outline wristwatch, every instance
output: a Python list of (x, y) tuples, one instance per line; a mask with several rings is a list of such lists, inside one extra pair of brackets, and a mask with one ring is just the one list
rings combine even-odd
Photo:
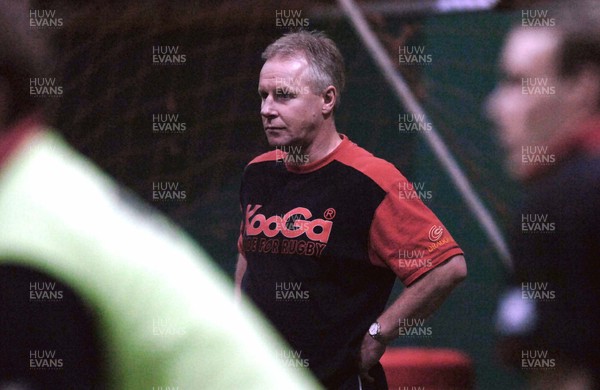
[(377, 322), (373, 322), (375, 323), (372, 323), (368, 331), (368, 334), (374, 339), (379, 342), (383, 344), (385, 344), (381, 332), (381, 327), (379, 323)]

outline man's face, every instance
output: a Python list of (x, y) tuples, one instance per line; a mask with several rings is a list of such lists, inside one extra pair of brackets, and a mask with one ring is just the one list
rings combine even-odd
[(559, 40), (556, 35), (547, 30), (522, 28), (512, 31), (503, 50), (501, 61), (501, 68), (504, 78), (489, 98), (487, 107), (489, 115), (496, 125), (499, 138), (508, 155), (507, 161), (509, 169), (518, 178), (523, 170), (522, 155), (522, 148), (530, 146), (547, 146), (552, 143), (565, 125), (568, 109), (561, 99), (561, 91), (568, 87), (567, 83), (557, 75), (556, 55)]
[(309, 145), (315, 137), (324, 120), (323, 110), (324, 96), (314, 94), (309, 87), (309, 64), (304, 58), (288, 58), (276, 56), (265, 62), (260, 73), (258, 91), (261, 98), (261, 114), (263, 125), (269, 144), (274, 147), (295, 145), (302, 146)]

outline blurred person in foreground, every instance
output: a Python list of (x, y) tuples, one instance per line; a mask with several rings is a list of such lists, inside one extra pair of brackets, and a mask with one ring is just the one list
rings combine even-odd
[[(261, 101), (260, 113), (268, 143), (276, 149), (254, 158), (245, 168), (241, 189), (241, 206), (244, 214), (238, 246), (240, 252), (236, 276), (237, 287), (255, 302), (291, 345), (290, 355), (298, 355), (328, 389), (387, 389), (386, 379), (379, 360), (388, 345), (417, 320), (426, 318), (438, 308), (456, 286), (466, 277), (466, 266), (462, 250), (436, 216), (415, 196), (399, 197), (399, 191), (409, 186), (408, 182), (394, 166), (359, 147), (337, 131), (334, 116), (344, 84), (344, 68), (342, 56), (334, 42), (319, 32), (302, 31), (285, 35), (270, 45), (263, 54), (264, 64), (259, 76), (258, 91)], [(386, 304), (397, 277), (407, 287), (386, 310)]]
[(502, 53), (500, 66), (504, 77), (488, 100), (488, 113), (496, 124), (501, 142), (506, 150), (508, 171), (523, 184), (524, 197), (513, 228), (514, 287), (501, 301), (497, 325), (501, 334), (500, 350), (504, 359), (525, 372), (532, 389), (591, 389), (599, 387), (600, 346), (598, 334), (600, 291), (597, 271), (600, 254), (600, 9), (598, 3), (568, 2), (567, 7), (554, 7), (537, 15), (546, 15), (536, 23), (523, 23), (510, 31)]
[(314, 388), (318, 386), (310, 378), (283, 366), (275, 354), (284, 347), (265, 327), (265, 321), (246, 305), (236, 308), (226, 280), (211, 263), (209, 257), (178, 228), (161, 215), (141, 203), (66, 144), (56, 132), (46, 126), (38, 113), (41, 99), (31, 96), (29, 79), (40, 76), (44, 62), (39, 55), (46, 49), (42, 41), (32, 37), (37, 32), (28, 28), (29, 7), (26, 2), (1, 2), (0, 8), (0, 389), (227, 389), (244, 388), (267, 389)]

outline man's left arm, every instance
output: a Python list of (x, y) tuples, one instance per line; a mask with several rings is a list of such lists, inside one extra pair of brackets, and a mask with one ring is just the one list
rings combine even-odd
[(368, 381), (373, 381), (368, 374), (369, 369), (377, 363), (385, 351), (386, 345), (393, 341), (399, 334), (399, 321), (403, 319), (425, 319), (437, 309), (457, 285), (466, 278), (467, 272), (466, 262), (462, 254), (451, 258), (431, 270), (422, 277), (414, 282), (410, 286), (405, 288), (392, 305), (390, 305), (376, 320), (380, 324), (381, 342), (376, 340), (367, 333), (363, 339), (360, 356), (360, 368), (361, 376)]

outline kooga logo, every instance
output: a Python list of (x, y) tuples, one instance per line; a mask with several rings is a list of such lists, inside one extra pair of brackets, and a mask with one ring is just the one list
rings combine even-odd
[[(312, 213), (306, 208), (302, 207), (297, 207), (291, 210), (282, 216), (278, 215), (274, 215), (268, 218), (264, 214), (256, 213), (263, 205), (247, 205), (245, 221), (245, 232), (247, 236), (254, 236), (261, 233), (270, 238), (275, 236), (280, 233), (287, 238), (296, 238), (305, 234), (311, 241), (318, 241), (322, 243), (327, 243), (330, 235), (333, 222), (322, 219), (318, 219), (308, 220), (312, 217)], [(299, 219), (298, 215), (305, 219)]]

